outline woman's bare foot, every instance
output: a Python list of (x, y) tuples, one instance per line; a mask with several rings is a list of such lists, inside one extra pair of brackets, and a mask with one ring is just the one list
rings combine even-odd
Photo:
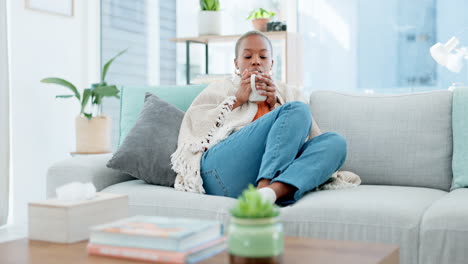
[(268, 187), (266, 186), (270, 185), (271, 180), (269, 179), (261, 179), (258, 183), (257, 189), (263, 188), (264, 187)]
[(292, 196), (297, 189), (297, 188), (291, 185), (285, 183), (279, 182), (275, 182), (267, 186), (272, 189), (273, 189), (276, 194), (277, 201), (278, 200), (281, 198), (288, 196)]

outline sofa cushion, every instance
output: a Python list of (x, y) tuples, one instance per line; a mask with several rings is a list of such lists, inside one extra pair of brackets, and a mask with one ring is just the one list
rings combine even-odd
[(97, 192), (111, 185), (121, 182), (131, 180), (135, 180), (135, 178), (127, 174), (121, 173), (120, 171), (107, 168), (105, 165), (112, 156), (112, 154), (95, 154), (91, 155), (79, 155), (75, 157), (66, 159), (55, 163), (47, 170), (47, 192), (46, 194), (47, 198), (51, 198), (56, 197), (56, 188), (68, 183), (75, 181), (82, 182), (92, 182), (96, 188)]
[(426, 209), (435, 201), (444, 196), (446, 192), (434, 189), (410, 187), (367, 185), (362, 185), (355, 188), (314, 192), (308, 194), (292, 206), (283, 208), (281, 213), (286, 235), (307, 236), (325, 239), (348, 240), (396, 244), (400, 245), (400, 258), (402, 264), (417, 264), (419, 229), (420, 221)]
[(166, 86), (135, 86), (121, 87), (120, 114), (119, 141), (119, 147), (127, 135), (134, 125), (142, 109), (146, 92), (152, 93), (164, 100), (172, 104), (181, 110), (185, 112), (191, 104), (195, 97), (207, 86), (205, 83), (201, 85)]
[(178, 191), (173, 188), (146, 184), (140, 180), (134, 180), (112, 185), (101, 192), (107, 192), (125, 194), (129, 195), (129, 215), (151, 215), (181, 217), (190, 217), (202, 219), (216, 219), (226, 224), (229, 218), (229, 213), (228, 209), (234, 206), (236, 200), (232, 198), (187, 192)]
[(321, 91), (310, 94), (310, 105), (312, 113), (322, 132), (333, 131), (338, 132), (346, 138), (348, 145), (348, 153), (347, 160), (341, 169), (352, 171), (360, 176), (364, 184), (377, 184), (428, 187), (444, 190), (449, 190), (452, 178), (451, 160), (452, 156), (452, 93), (448, 91), (440, 91), (399, 95), (373, 96), (344, 94), (330, 91)]
[[(281, 209), (281, 216), (286, 235), (313, 237), (328, 239), (366, 241), (367, 242), (392, 243), (400, 245), (401, 249), (401, 264), (417, 263), (419, 228), (420, 220), (425, 210), (436, 200), (444, 196), (446, 192), (434, 189), (390, 186), (367, 186), (363, 185), (356, 188), (338, 190), (311, 192), (301, 199), (295, 204)], [(234, 206), (236, 200), (231, 198), (178, 191), (172, 188), (146, 184), (142, 181), (137, 180), (120, 183), (107, 188), (102, 191), (129, 195), (129, 211), (132, 216), (137, 214), (171, 216), (190, 217), (205, 219), (217, 219), (227, 224), (229, 220), (229, 209)]]
[(467, 164), (468, 156), (468, 121), (467, 123), (468, 109), (467, 105), (468, 99), (468, 89), (464, 88), (458, 88), (453, 91), (453, 120), (452, 124), (453, 128), (453, 159), (452, 163), (453, 179), (451, 189), (452, 190), (459, 188), (468, 187), (468, 168)]
[(467, 244), (468, 246), (468, 202), (468, 189), (463, 188), (452, 191), (442, 198), (434, 203), (426, 212), (422, 220), (420, 232), (420, 248), (419, 263), (431, 264), (448, 263), (458, 264), (467, 263), (468, 257)]
[(181, 110), (156, 96), (147, 92), (143, 109), (140, 114), (136, 123), (112, 158), (107, 164), (107, 167), (119, 170), (136, 178), (143, 180), (148, 183), (165, 186), (173, 186), (175, 181), (176, 174), (171, 167), (170, 156), (176, 149), (179, 131), (184, 114)]

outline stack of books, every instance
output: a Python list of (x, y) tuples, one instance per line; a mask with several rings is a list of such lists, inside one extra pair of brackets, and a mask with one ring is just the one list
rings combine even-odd
[(95, 255), (106, 256), (161, 263), (195, 263), (224, 251), (226, 248), (226, 237), (221, 234), (221, 224), (217, 221), (183, 218), (174, 218), (150, 216), (135, 216), (110, 223), (93, 227), (91, 229), (90, 239), (87, 248), (89, 255)]

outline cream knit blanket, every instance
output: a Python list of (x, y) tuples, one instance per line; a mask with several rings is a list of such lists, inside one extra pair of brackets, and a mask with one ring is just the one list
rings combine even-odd
[[(240, 83), (240, 77), (234, 76), (233, 78), (215, 82), (211, 84), (200, 93), (194, 100), (185, 114), (180, 128), (177, 149), (171, 156), (172, 168), (177, 174), (174, 186), (176, 190), (200, 193), (205, 193), (202, 180), (200, 173), (200, 163), (203, 153), (210, 148), (226, 138), (234, 132), (251, 123), (257, 111), (258, 107), (256, 103), (247, 102), (233, 110), (232, 109), (236, 99), (235, 95)], [(276, 82), (278, 102), (281, 104), (292, 101), (300, 101), (308, 104), (308, 102), (299, 89), (292, 86), (285, 85), (284, 83)], [(352, 179), (334, 188), (357, 186), (360, 182), (359, 177), (352, 173), (348, 173)], [(309, 138), (319, 135), (320, 131), (314, 120)], [(337, 173), (332, 176), (336, 177)]]

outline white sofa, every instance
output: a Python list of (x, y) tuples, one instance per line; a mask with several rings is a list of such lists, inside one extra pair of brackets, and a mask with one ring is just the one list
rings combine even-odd
[[(348, 143), (348, 157), (342, 169), (353, 171), (361, 176), (363, 184), (357, 188), (327, 191), (311, 192), (295, 204), (281, 209), (281, 216), (287, 235), (396, 244), (400, 246), (401, 264), (443, 264), (468, 263), (468, 189), (462, 188), (450, 192), (452, 177), (451, 161), (452, 157), (452, 94), (449, 90), (423, 93), (388, 96), (367, 96), (349, 95), (333, 92), (315, 92), (311, 94), (310, 104), (313, 115), (322, 131), (336, 131), (344, 136)], [(49, 197), (53, 196), (56, 187), (71, 181), (93, 182), (99, 191), (128, 194), (130, 214), (177, 216), (217, 219), (227, 224), (229, 217), (228, 209), (235, 203), (235, 199), (200, 194), (180, 192), (168, 187), (150, 185), (114, 170), (105, 167), (111, 155), (94, 155), (70, 158), (53, 165), (48, 172), (47, 192)]]

